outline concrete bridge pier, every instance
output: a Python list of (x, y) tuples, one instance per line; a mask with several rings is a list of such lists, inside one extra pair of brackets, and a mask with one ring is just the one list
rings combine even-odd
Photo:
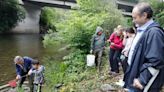
[(12, 30), (13, 33), (39, 33), (40, 31), (39, 24), (41, 9), (43, 7), (39, 6), (26, 2), (23, 3), (25, 4), (21, 5), (24, 7), (25, 11), (26, 18), (21, 22), (19, 22), (17, 26), (13, 29)]

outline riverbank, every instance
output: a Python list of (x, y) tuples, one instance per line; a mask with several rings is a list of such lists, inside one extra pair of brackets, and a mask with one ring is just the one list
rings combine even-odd
[(3, 35), (5, 34), (1, 35), (0, 36), (0, 63), (0, 71), (1, 69), (0, 78), (0, 85), (6, 84), (9, 81), (14, 79), (16, 75), (15, 74), (15, 66), (13, 60), (16, 55), (27, 56), (41, 60), (42, 60), (42, 56), (45, 56), (47, 52), (43, 47), (42, 40), (42, 39), (39, 34), (9, 34)]
[[(104, 56), (102, 60), (103, 62), (101, 68), (101, 72), (98, 72), (94, 66), (92, 67), (87, 67), (86, 65), (85, 56), (87, 56), (83, 53), (79, 51), (73, 51), (69, 53), (72, 54), (65, 57), (62, 58), (64, 59), (60, 61), (62, 62), (55, 62), (55, 59), (50, 58), (46, 58), (45, 61), (50, 61), (46, 63), (46, 67), (48, 67), (45, 74), (46, 76), (46, 82), (43, 92), (125, 92), (122, 87), (117, 85), (116, 82), (120, 82), (118, 81), (123, 78), (123, 74), (121, 65), (120, 67), (120, 71), (119, 75), (115, 76), (111, 76), (108, 74), (109, 70), (109, 66), (107, 58), (107, 52)], [(164, 88), (163, 88), (161, 92), (164, 92)], [(77, 59), (74, 59), (75, 58)]]
[[(104, 85), (104, 84), (108, 84), (114, 88), (115, 89), (111, 89), (115, 92), (118, 92), (122, 90), (121, 87), (118, 86), (114, 83), (117, 82), (122, 78), (122, 71), (118, 76), (114, 77), (113, 77), (108, 74), (109, 70), (109, 67), (107, 57), (108, 59), (107, 55), (104, 55), (102, 62), (103, 61), (101, 68), (101, 72), (98, 72), (96, 68), (94, 66), (92, 67), (88, 67), (87, 68), (85, 59), (86, 53), (85, 55), (82, 51), (78, 50), (79, 51), (75, 51), (71, 52), (71, 54), (65, 57), (62, 58), (64, 59), (60, 62), (55, 62), (55, 59), (52, 59), (48, 58), (44, 60), (50, 62), (47, 62), (46, 67), (48, 67), (45, 74), (46, 76), (46, 88), (43, 90), (46, 90), (48, 92), (101, 92), (102, 88), (100, 87)], [(120, 69), (121, 71), (121, 68)]]

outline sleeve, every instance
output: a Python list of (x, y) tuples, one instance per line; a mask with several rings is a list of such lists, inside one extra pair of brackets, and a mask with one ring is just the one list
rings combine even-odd
[(129, 38), (124, 37), (123, 40), (122, 44), (123, 44), (124, 47), (128, 41)]
[(19, 67), (16, 63), (16, 73), (17, 75), (21, 75), (21, 70), (20, 65)]
[(40, 70), (34, 70), (33, 69), (32, 74), (35, 73), (37, 74), (42, 73), (44, 72), (45, 68), (46, 67), (42, 66), (38, 69)]
[(161, 30), (151, 30), (154, 31), (150, 34), (149, 35), (148, 39), (147, 37), (147, 42), (144, 54), (145, 58), (145, 62), (146, 61), (142, 66), (140, 71), (140, 75), (138, 79), (139, 79), (140, 83), (144, 86), (146, 86), (146, 85), (154, 74), (153, 75), (152, 70), (149, 69), (152, 68), (152, 69), (157, 71), (158, 69), (158, 71), (162, 68), (164, 67), (164, 56), (163, 58), (164, 54), (164, 34), (159, 31)]
[(107, 45), (106, 44), (106, 35), (104, 33), (104, 42), (103, 46)]
[(30, 69), (32, 68), (32, 63), (33, 59), (29, 57), (26, 56), (22, 58), (27, 62), (29, 70)]
[(95, 35), (93, 35), (91, 41), (91, 48), (93, 51), (94, 47), (95, 39)]
[(33, 59), (29, 57), (25, 56), (26, 57), (22, 57), (30, 62), (28, 63), (32, 63)]
[(113, 42), (115, 34), (113, 33), (112, 33), (108, 40), (110, 40), (110, 42)]

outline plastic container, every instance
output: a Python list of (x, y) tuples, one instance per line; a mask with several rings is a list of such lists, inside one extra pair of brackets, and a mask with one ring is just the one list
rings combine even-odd
[(95, 55), (90, 54), (88, 55), (87, 56), (87, 66), (94, 66), (95, 64)]

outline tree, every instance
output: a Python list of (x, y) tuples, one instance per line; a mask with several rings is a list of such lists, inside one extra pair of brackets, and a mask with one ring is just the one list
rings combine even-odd
[(0, 32), (3, 33), (1, 32), (6, 32), (10, 30), (11, 28), (15, 27), (18, 22), (23, 20), (25, 17), (25, 13), (21, 6), (19, 4), (17, 0), (0, 0)]
[[(45, 37), (44, 43), (48, 46), (51, 42), (54, 43), (55, 43), (55, 39), (60, 38), (60, 41), (66, 42), (76, 49), (79, 49), (85, 51), (89, 51), (90, 47), (90, 40), (92, 36), (95, 32), (97, 26), (102, 26), (105, 32), (109, 32), (111, 33), (116, 26), (121, 24), (122, 25), (126, 25), (126, 21), (122, 14), (121, 15), (121, 11), (118, 10), (114, 3), (114, 0), (112, 3), (112, 0), (77, 0), (77, 4), (79, 5), (79, 8), (76, 10), (67, 11), (64, 15), (63, 13), (63, 21), (61, 18), (60, 22), (56, 23), (56, 29), (58, 32), (59, 33), (52, 32), (51, 31), (49, 35), (48, 33)], [(59, 36), (52, 36), (53, 34), (57, 34)], [(47, 43), (48, 41), (48, 45)]]

